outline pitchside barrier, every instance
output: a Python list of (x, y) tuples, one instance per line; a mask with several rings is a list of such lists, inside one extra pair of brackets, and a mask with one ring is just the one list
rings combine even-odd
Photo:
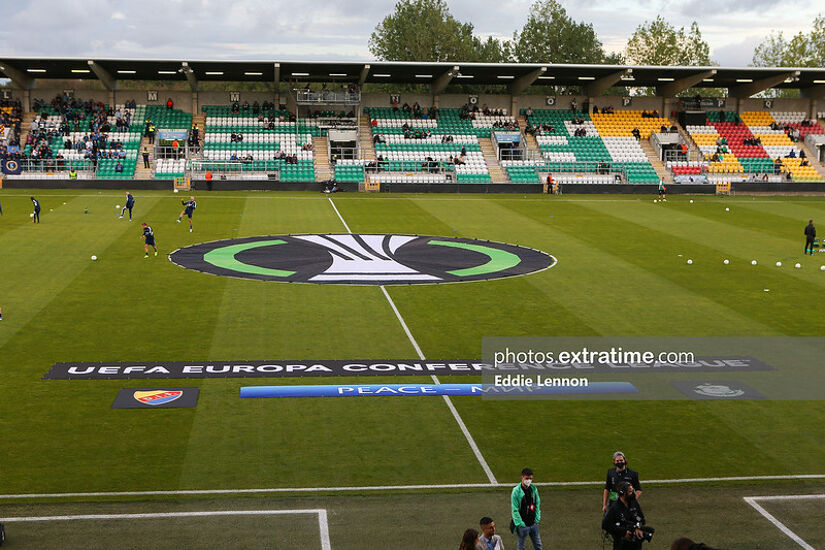
[(191, 178), (182, 176), (178, 176), (174, 178), (174, 189), (177, 190), (189, 191), (191, 186)]
[(359, 183), (359, 192), (381, 192), (381, 182), (377, 180), (372, 180), (368, 179), (365, 181)]

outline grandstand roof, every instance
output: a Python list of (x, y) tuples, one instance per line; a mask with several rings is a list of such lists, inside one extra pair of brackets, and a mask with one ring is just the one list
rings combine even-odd
[(674, 82), (699, 80), (692, 86), (715, 88), (741, 88), (745, 85), (771, 84), (761, 89), (769, 87), (822, 90), (825, 79), (825, 68), (683, 67), (600, 65), (486, 63), (353, 61), (349, 62), (298, 61), (143, 59), (110, 59), (20, 57), (0, 59), (0, 71), (17, 82), (35, 79), (103, 79), (107, 77), (116, 80), (186, 80), (188, 69), (198, 81), (229, 81), (280, 82), (299, 81), (305, 82), (346, 81), (377, 83), (435, 83), (438, 79), (467, 84), (507, 84), (520, 80), (528, 84), (572, 86), (597, 81), (625, 86), (662, 87)]

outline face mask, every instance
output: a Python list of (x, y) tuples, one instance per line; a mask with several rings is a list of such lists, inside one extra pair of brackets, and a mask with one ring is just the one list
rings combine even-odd
[(626, 463), (624, 462), (619, 462), (615, 463), (616, 468), (621, 469), (625, 467), (626, 465)]
[(529, 487), (532, 483), (532, 479), (525, 479), (523, 482), (523, 484), (527, 487)]

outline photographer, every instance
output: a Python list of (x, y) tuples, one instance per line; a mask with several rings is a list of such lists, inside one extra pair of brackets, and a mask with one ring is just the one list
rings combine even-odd
[(623, 481), (617, 487), (618, 499), (612, 503), (602, 521), (602, 528), (613, 537), (613, 550), (640, 550), (644, 541), (651, 541), (654, 529), (645, 526), (645, 518), (640, 506), (634, 495), (634, 489), (631, 484)]
[(627, 461), (625, 456), (621, 451), (617, 451), (613, 455), (614, 468), (608, 469), (606, 482), (603, 493), (603, 505), (602, 509), (603, 513), (607, 512), (609, 505), (617, 499), (617, 487), (620, 482), (626, 482), (632, 485), (637, 499), (640, 497), (642, 492), (637, 471), (627, 468)]

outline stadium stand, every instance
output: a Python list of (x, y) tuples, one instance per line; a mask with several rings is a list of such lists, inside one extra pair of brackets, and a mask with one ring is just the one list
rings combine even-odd
[(710, 174), (752, 175), (761, 174), (789, 174), (793, 181), (802, 182), (822, 181), (822, 177), (807, 159), (802, 158), (803, 152), (797, 144), (805, 135), (825, 133), (822, 127), (815, 121), (807, 121), (803, 112), (761, 111), (745, 111), (740, 114), (729, 111), (707, 112), (707, 125), (687, 125), (686, 129), (705, 157), (705, 162), (692, 165), (673, 163), (669, 165), (674, 174), (696, 173), (696, 166)]
[(296, 122), (294, 116), (289, 111), (270, 108), (262, 109), (257, 112), (232, 106), (211, 105), (202, 107), (206, 117), (203, 140), (204, 147), (202, 169), (217, 172), (239, 172), (242, 179), (265, 179), (267, 173), (280, 172), (280, 181), (314, 181), (314, 152), (312, 148), (312, 137), (322, 135), (323, 131), (315, 124), (308, 124), (303, 121)]
[[(129, 126), (135, 115), (135, 109), (119, 105), (111, 106), (101, 103), (57, 96), (49, 104), (42, 100), (35, 100), (33, 104), (36, 113), (31, 123), (21, 155), (24, 171), (65, 172), (72, 169), (80, 171), (96, 171), (98, 177), (108, 179), (133, 179), (140, 137), (139, 125)], [(69, 177), (66, 172), (61, 177)]]
[[(377, 164), (378, 169), (398, 172), (425, 171), (454, 172), (457, 182), (490, 182), (490, 175), (479, 142), (479, 138), (489, 138), (494, 130), (507, 130), (518, 127), (514, 118), (503, 114), (489, 115), (481, 111), (473, 112), (466, 106), (461, 109), (441, 109), (437, 111), (437, 118), (429, 118), (429, 114), (422, 114), (420, 118), (413, 118), (412, 114), (400, 109), (396, 110), (391, 107), (365, 107), (365, 113), (370, 117), (376, 156), (390, 162)], [(410, 181), (399, 175), (393, 176), (382, 175), (379, 179), (383, 181)], [(422, 177), (427, 182), (438, 180), (436, 176), (416, 175), (412, 178)], [(341, 174), (352, 178), (351, 168), (345, 168)], [(340, 181), (336, 163), (336, 180)], [(443, 175), (439, 181), (444, 181)]]
[[(665, 124), (670, 128), (670, 123), (667, 119), (643, 116), (642, 111), (618, 111), (614, 113), (597, 113), (591, 114), (566, 110), (555, 110), (542, 109), (534, 110), (527, 116), (528, 124), (526, 131), (535, 135), (543, 161), (503, 161), (511, 181), (522, 183), (538, 183), (540, 172), (577, 172), (595, 176), (609, 166), (612, 171), (625, 172), (628, 183), (658, 183), (659, 177), (632, 132), (634, 128), (638, 128), (643, 139), (649, 139), (651, 133)], [(570, 181), (582, 181), (578, 178)]]

